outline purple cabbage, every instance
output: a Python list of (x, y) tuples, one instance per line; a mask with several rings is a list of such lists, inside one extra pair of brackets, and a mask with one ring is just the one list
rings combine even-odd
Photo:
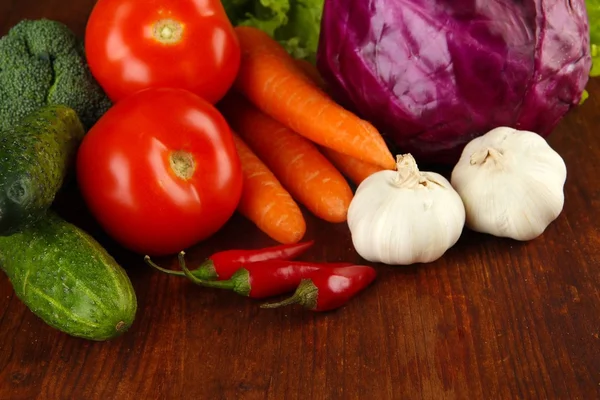
[(325, 0), (317, 59), (317, 67), (328, 84), (333, 95), (340, 103), (374, 124), (399, 151), (410, 152), (421, 162), (454, 163), (470, 140), (498, 126), (505, 126), (534, 131), (546, 138), (569, 110), (579, 104), (591, 67), (589, 28), (584, 0)]

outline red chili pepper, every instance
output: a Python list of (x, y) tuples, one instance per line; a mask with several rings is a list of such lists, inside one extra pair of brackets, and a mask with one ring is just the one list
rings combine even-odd
[[(284, 244), (260, 249), (240, 250), (227, 250), (213, 254), (205, 263), (212, 263), (215, 268), (221, 269), (225, 266), (229, 266), (237, 268), (228, 276), (230, 276), (239, 268), (250, 263), (271, 260), (290, 260), (296, 258), (310, 248), (314, 244), (314, 240), (293, 244)], [(219, 272), (220, 279), (227, 279), (230, 277), (222, 277)]]
[[(314, 244), (314, 240), (299, 243), (278, 245), (270, 247), (259, 249), (240, 250), (240, 249), (222, 251), (213, 254), (201, 264), (199, 268), (191, 271), (192, 275), (201, 280), (226, 280), (231, 278), (234, 273), (244, 266), (253, 263), (271, 260), (290, 260), (296, 258), (307, 250)], [(150, 258), (146, 255), (145, 260), (154, 267), (168, 274), (181, 276), (185, 276), (183, 272), (166, 270), (151, 264)]]
[(328, 269), (321, 269), (311, 273), (309, 277), (302, 279), (294, 294), (289, 298), (277, 303), (270, 303), (262, 305), (261, 308), (275, 308), (295, 304), (299, 304), (314, 311), (327, 311), (339, 308), (365, 288), (376, 278), (376, 272), (374, 268), (367, 266), (355, 265)]
[(183, 251), (178, 256), (180, 266), (183, 272), (192, 282), (205, 287), (231, 290), (238, 294), (253, 298), (263, 298), (291, 292), (299, 285), (303, 278), (320, 269), (332, 269), (352, 265), (351, 263), (318, 263), (302, 261), (278, 260), (269, 260), (251, 263), (244, 266), (234, 273), (229, 280), (200, 280), (186, 267)]

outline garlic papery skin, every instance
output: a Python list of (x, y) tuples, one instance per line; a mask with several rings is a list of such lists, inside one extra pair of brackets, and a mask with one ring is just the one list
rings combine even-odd
[(451, 182), (462, 198), (466, 211), (466, 227), (475, 231), (522, 241), (531, 240), (541, 235), (545, 230), (560, 214), (564, 205), (564, 186), (567, 175), (567, 169), (564, 161), (558, 153), (552, 149), (545, 139), (534, 132), (518, 130), (506, 127), (498, 127), (471, 141), (466, 145), (458, 162), (452, 171)]
[(437, 173), (420, 171), (412, 155), (397, 156), (397, 171), (387, 170), (376, 172), (364, 180), (358, 187), (349, 207), (347, 220), (355, 250), (364, 260), (392, 265), (406, 265), (432, 262), (438, 259), (459, 240), (464, 227), (465, 221), (465, 210), (460, 197), (447, 179)]

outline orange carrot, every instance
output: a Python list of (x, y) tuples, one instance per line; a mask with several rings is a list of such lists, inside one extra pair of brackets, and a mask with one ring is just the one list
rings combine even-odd
[(395, 161), (380, 133), (368, 122), (361, 119), (335, 102), (321, 89), (306, 77), (290, 55), (273, 39), (266, 33), (254, 27), (239, 26), (235, 28), (242, 50), (242, 58), (239, 73), (233, 86), (261, 111), (297, 133), (316, 143), (362, 160), (390, 169), (395, 169)]
[(341, 173), (347, 177), (358, 186), (366, 178), (375, 173), (384, 170), (381, 167), (361, 161), (357, 159), (324, 147), (320, 147), (320, 149), (324, 154)]
[[(358, 159), (336, 151), (326, 147), (318, 146), (322, 153), (347, 177), (357, 185), (358, 185), (366, 178), (376, 172), (383, 170), (380, 166), (373, 164), (364, 162)], [(296, 64), (311, 81), (324, 90), (326, 90), (327, 85), (321, 76), (317, 68), (311, 63), (306, 60), (300, 59), (296, 59)]]
[(320, 74), (317, 68), (313, 64), (306, 60), (302, 59), (295, 59), (296, 66), (313, 82), (319, 87), (324, 90), (325, 90), (327, 86), (324, 80)]
[(262, 160), (294, 198), (316, 216), (329, 222), (342, 222), (346, 220), (348, 208), (353, 196), (353, 192), (345, 178), (325, 156), (321, 154), (315, 144), (276, 121), (256, 108), (240, 95), (230, 92), (219, 104), (218, 106), (233, 128), (256, 154)]
[(241, 199), (238, 206), (238, 212), (254, 223), (259, 229), (278, 242), (286, 244), (299, 242), (305, 234), (306, 224), (302, 213), (299, 207), (288, 192), (268, 168), (249, 147), (238, 134), (233, 133), (234, 140), (239, 157), (241, 161), (243, 173), (243, 187)]

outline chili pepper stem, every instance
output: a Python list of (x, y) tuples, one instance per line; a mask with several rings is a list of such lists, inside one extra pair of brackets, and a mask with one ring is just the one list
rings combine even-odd
[(193, 275), (191, 271), (187, 268), (185, 260), (185, 255), (184, 251), (181, 251), (178, 256), (179, 264), (186, 277), (196, 284), (205, 287), (222, 289), (231, 290), (241, 295), (248, 296), (250, 292), (250, 287), (248, 281), (248, 271), (242, 268), (235, 273), (233, 275), (229, 280), (222, 281), (214, 280), (209, 281), (200, 279)]
[(145, 262), (150, 266), (162, 272), (170, 275), (183, 276), (185, 275), (182, 272), (170, 270), (161, 267), (156, 264), (151, 260), (150, 256), (146, 255), (144, 258)]
[[(193, 275), (186, 265), (185, 256), (185, 252), (181, 251), (178, 255), (178, 261), (184, 275), (193, 282), (199, 285), (205, 286), (208, 282), (204, 280), (200, 279)], [(228, 282), (221, 282), (211, 282), (211, 287), (222, 287), (222, 284)], [(226, 285), (222, 288), (231, 288), (231, 285)], [(212, 286), (212, 284), (216, 284), (218, 286)]]
[(298, 304), (310, 309), (315, 309), (317, 305), (318, 295), (318, 289), (311, 279), (303, 279), (292, 296), (279, 302), (273, 303), (266, 303), (259, 306), (262, 308), (277, 308), (294, 304)]
[[(218, 276), (212, 263), (209, 259), (201, 264), (199, 268), (198, 268), (192, 272), (196, 278), (206, 280), (217, 280)], [(185, 272), (179, 271), (169, 270), (161, 267), (156, 264), (151, 260), (150, 256), (146, 255), (144, 258), (145, 262), (152, 267), (164, 273), (174, 276), (186, 277)], [(202, 278), (197, 278), (200, 276)]]

